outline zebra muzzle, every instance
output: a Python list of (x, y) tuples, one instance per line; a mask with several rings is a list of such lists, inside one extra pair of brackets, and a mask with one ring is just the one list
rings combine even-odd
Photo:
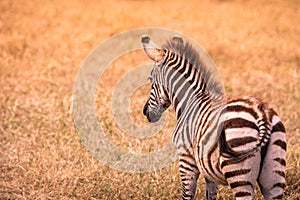
[(148, 112), (146, 116), (147, 116), (148, 121), (152, 123), (159, 121), (160, 117), (161, 117), (161, 113), (153, 112), (149, 111), (151, 112)]
[(152, 123), (156, 122), (160, 119), (161, 115), (161, 113), (149, 110), (148, 103), (146, 103), (143, 109), (143, 114), (147, 117), (148, 121)]

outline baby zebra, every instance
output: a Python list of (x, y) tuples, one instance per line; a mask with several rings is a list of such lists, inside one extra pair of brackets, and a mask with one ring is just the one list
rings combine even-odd
[(222, 184), (230, 186), (236, 199), (253, 199), (256, 180), (265, 199), (282, 199), (285, 185), (286, 147), (286, 138), (285, 129), (276, 112), (260, 99), (252, 97), (243, 97), (226, 102), (220, 84), (213, 78), (210, 70), (201, 60), (198, 53), (191, 44), (176, 36), (169, 40), (161, 48), (155, 45), (148, 36), (143, 36), (141, 41), (146, 55), (155, 63), (149, 77), (151, 84), (151, 90), (149, 98), (144, 107), (143, 112), (151, 123), (159, 120), (163, 112), (172, 104), (177, 118), (177, 123), (173, 135), (172, 140), (177, 149), (179, 158), (179, 168), (182, 184), (182, 199), (194, 199), (198, 177), (201, 172), (205, 178), (206, 186), (206, 192), (205, 199), (216, 199), (217, 193), (217, 185)]

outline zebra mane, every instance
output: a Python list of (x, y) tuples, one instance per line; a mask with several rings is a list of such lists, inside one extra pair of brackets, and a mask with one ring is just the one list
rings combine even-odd
[(199, 52), (188, 42), (180, 42), (176, 40), (171, 39), (166, 41), (166, 43), (161, 47), (164, 49), (175, 53), (179, 55), (184, 57), (189, 63), (193, 65), (201, 75), (202, 79), (202, 82), (204, 79), (207, 89), (208, 89), (210, 93), (217, 94), (224, 94), (222, 82), (221, 81), (217, 81), (215, 75), (216, 71), (214, 72), (213, 72), (211, 67), (210, 66), (206, 66), (205, 64), (200, 58)]

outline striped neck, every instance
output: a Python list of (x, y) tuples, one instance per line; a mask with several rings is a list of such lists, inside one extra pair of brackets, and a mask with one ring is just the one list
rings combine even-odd
[(221, 104), (220, 99), (221, 101), (223, 96), (222, 93), (218, 91), (212, 93), (211, 90), (216, 88), (209, 88), (208, 81), (211, 81), (205, 78), (209, 76), (205, 76), (200, 72), (199, 67), (194, 65), (183, 56), (177, 54), (171, 51), (167, 51), (167, 57), (164, 64), (163, 74), (161, 75), (165, 77), (165, 85), (168, 92), (169, 98), (174, 108), (177, 119), (179, 119), (184, 112), (189, 108), (195, 106), (195, 99), (206, 99), (206, 102), (212, 103), (214, 108), (217, 104)]

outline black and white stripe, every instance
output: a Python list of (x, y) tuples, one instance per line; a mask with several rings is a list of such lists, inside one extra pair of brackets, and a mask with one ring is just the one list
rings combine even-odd
[(252, 97), (243, 97), (226, 102), (221, 86), (211, 76), (210, 70), (202, 63), (197, 52), (188, 43), (184, 43), (180, 37), (174, 37), (161, 48), (157, 47), (148, 36), (143, 36), (142, 41), (145, 52), (155, 63), (150, 76), (152, 87), (149, 99), (142, 110), (150, 122), (155, 122), (159, 120), (163, 112), (172, 104), (178, 121), (173, 134), (173, 142), (177, 149), (179, 157), (179, 168), (182, 184), (182, 199), (194, 199), (197, 182), (200, 172), (204, 175), (206, 183), (206, 199), (216, 199), (218, 184), (227, 184), (231, 187), (236, 199), (252, 199), (256, 182), (258, 182), (262, 192), (266, 199), (282, 199), (285, 184), (286, 142), (285, 129), (276, 112), (260, 99)]

